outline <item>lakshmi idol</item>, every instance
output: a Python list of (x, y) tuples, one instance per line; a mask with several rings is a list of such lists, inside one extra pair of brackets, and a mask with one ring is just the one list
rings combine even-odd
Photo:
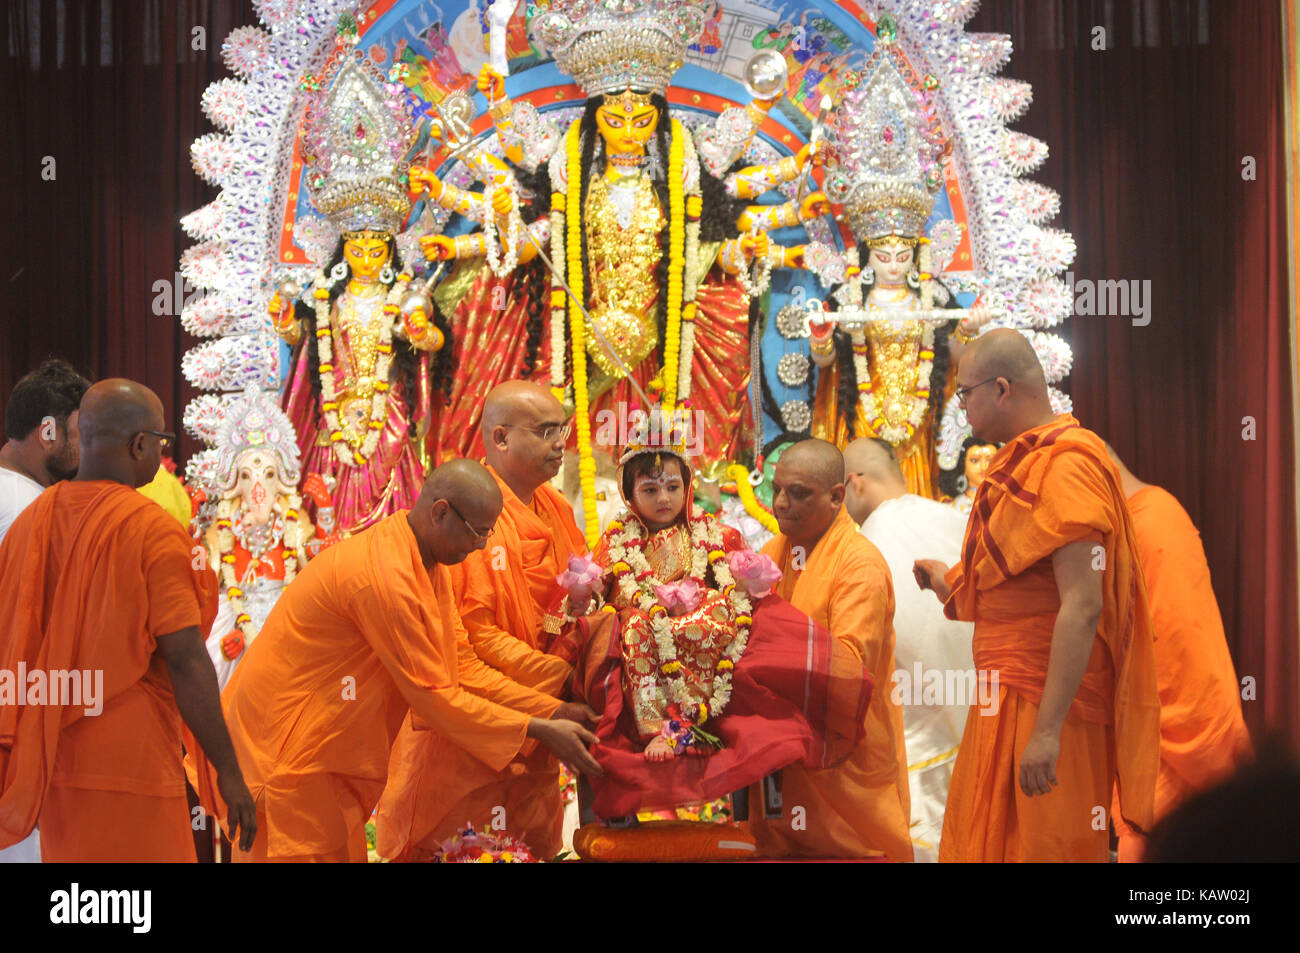
[[(801, 252), (770, 244), (766, 230), (799, 222), (826, 208), (822, 195), (778, 206), (749, 206), (747, 201), (801, 175), (814, 153), (809, 147), (770, 165), (735, 168), (774, 98), (724, 111), (717, 124), (694, 135), (669, 109), (664, 92), (713, 9), (710, 0), (610, 0), (591, 2), (554, 2), (530, 24), (531, 35), (588, 95), (582, 115), (562, 131), (528, 103), (511, 104), (500, 76), (487, 67), (479, 76), (509, 168), (508, 175), (484, 172), (485, 192), (509, 191), (518, 221), (509, 216), (461, 238), (432, 237), (424, 242), (426, 256), (442, 259), (510, 255), (532, 279), (497, 278), (486, 268), (477, 277), (463, 266), (449, 284), (460, 296), (441, 299), (456, 329), (494, 327), (493, 335), (480, 338), (494, 365), (479, 370), (489, 387), (498, 375), (535, 373), (573, 408), (583, 501), (594, 499), (593, 420), (648, 398), (670, 415), (689, 399), (704, 437), (704, 470), (739, 458), (748, 443), (749, 301), (760, 293), (773, 267), (798, 266)], [(447, 209), (468, 211), (473, 200), (423, 169), (411, 171)], [(603, 467), (612, 472), (618, 441), (600, 439)], [(505, 289), (504, 310), (485, 314), (493, 288)], [(594, 507), (584, 506), (589, 540), (598, 533)], [(513, 352), (494, 349), (502, 340), (516, 342)], [(543, 249), (550, 268), (535, 264)]]
[[(828, 162), (828, 196), (842, 204), (855, 241), (838, 261), (845, 279), (833, 293), (836, 311), (810, 323), (812, 359), (820, 368), (813, 414), (813, 435), (841, 445), (861, 436), (883, 438), (894, 447), (910, 492), (931, 498), (939, 497), (934, 433), (961, 346), (973, 340), (991, 315), (983, 305), (960, 310), (948, 289), (932, 275), (931, 241), (925, 231), (941, 181), (946, 142), (931, 109), (929, 90), (909, 86), (889, 33), (883, 30), (877, 48), (861, 72), (862, 82), (845, 94), (836, 111), (834, 158)], [(804, 250), (812, 269), (828, 250)], [(935, 309), (953, 309), (954, 326)]]
[(315, 208), (340, 233), (335, 249), (306, 292), (287, 284), (271, 299), (270, 310), (276, 331), (295, 349), (282, 404), (299, 436), (303, 470), (333, 477), (336, 515), (343, 534), (357, 531), (414, 502), (429, 464), (424, 442), (433, 414), (430, 380), (443, 377), (448, 329), (425, 306), (403, 309), (411, 279), (397, 254), (395, 236), (412, 207), (401, 179), (416, 134), (405, 91), (397, 84), (385, 84), (369, 63), (342, 44), (324, 68), (303, 122), (304, 181)]

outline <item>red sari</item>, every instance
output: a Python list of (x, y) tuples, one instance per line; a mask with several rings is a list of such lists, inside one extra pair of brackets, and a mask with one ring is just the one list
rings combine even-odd
[[(595, 813), (606, 818), (709, 801), (743, 788), (795, 761), (811, 767), (827, 767), (842, 761), (859, 739), (873, 681), (856, 656), (840, 647), (827, 631), (775, 595), (755, 601), (748, 643), (734, 670), (731, 699), (720, 717), (706, 726), (725, 746), (702, 757), (674, 757), (662, 762), (648, 762), (644, 755), (648, 713), (636, 711), (632, 673), (657, 666), (657, 652), (642, 610), (614, 603), (617, 609), (579, 620), (576, 636), (584, 646), (577, 659), (574, 694), (601, 714), (593, 753), (606, 772), (603, 777), (591, 779)], [(720, 614), (715, 598), (724, 596), (712, 589), (695, 612), (675, 619), (676, 624), (698, 625), (703, 649), (693, 658), (679, 651), (679, 659), (705, 692), (712, 668), (736, 630), (729, 603)], [(727, 553), (745, 548), (739, 533), (723, 526), (723, 548)], [(606, 533), (593, 556), (596, 562), (608, 566), (610, 533)], [(702, 613), (711, 617), (701, 623), (692, 621)], [(695, 518), (714, 519), (695, 510)], [(673, 561), (661, 555), (661, 566)]]

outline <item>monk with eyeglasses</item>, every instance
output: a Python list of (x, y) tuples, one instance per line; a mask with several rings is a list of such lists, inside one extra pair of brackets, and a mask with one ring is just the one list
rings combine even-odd
[[(365, 826), (385, 787), (392, 744), (404, 723), (439, 738), (485, 772), (505, 771), (529, 742), (539, 743), (580, 770), (600, 770), (586, 747), (597, 739), (581, 724), (564, 718), (557, 698), (518, 683), (485, 664), (473, 651), (463, 628), (451, 569), (489, 542), (503, 505), (502, 494), (492, 474), (476, 461), (452, 460), (437, 468), (428, 478), (413, 509), (394, 514), (329, 549), (308, 564), (282, 596), (221, 697), (232, 736), (256, 805), (258, 832), (251, 852), (235, 851), (234, 861), (366, 861)], [(211, 799), (211, 791), (200, 788), (200, 799)]]
[[(587, 552), (569, 502), (548, 482), (558, 473), (571, 426), (560, 403), (542, 386), (528, 381), (508, 381), (495, 387), (486, 398), (481, 427), (487, 468), (505, 502), (492, 537), (449, 573), (470, 645), (481, 660), (515, 681), (550, 697), (552, 708), (542, 713), (595, 725), (595, 713), (585, 705), (559, 702), (569, 685), (573, 667), (561, 657), (545, 653), (544, 619), (562, 595), (556, 581), (571, 556)], [(503, 830), (523, 840), (537, 857), (553, 857), (562, 847), (563, 804), (558, 779), (559, 762), (550, 751), (532, 745), (500, 770), (487, 766), (450, 736), (422, 729), (413, 717), (404, 725), (393, 750), (388, 783), (376, 818), (378, 854), (393, 860), (423, 860), (468, 822), (482, 829)]]
[(1160, 720), (1151, 621), (1133, 525), (1119, 474), (1100, 439), (1070, 415), (1054, 413), (1041, 365), (1030, 342), (1016, 329), (995, 329), (980, 336), (960, 357), (957, 394), (977, 439), (1002, 445), (976, 495), (959, 562), (951, 568), (932, 558), (915, 562), (916, 583), (940, 596), (949, 618), (974, 622), (973, 651), (977, 675), (997, 700), (996, 708), (974, 704), (969, 712), (949, 791), (939, 854), (940, 862), (1106, 862), (1112, 790), (1118, 785), (1118, 808), (1125, 823), (1140, 831), (1150, 828), (1159, 758)]

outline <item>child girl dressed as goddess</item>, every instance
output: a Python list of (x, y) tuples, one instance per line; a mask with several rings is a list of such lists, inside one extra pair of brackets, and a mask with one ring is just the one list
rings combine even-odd
[(771, 559), (748, 550), (739, 532), (692, 504), (692, 478), (682, 426), (666, 425), (656, 409), (633, 433), (619, 463), (619, 483), (626, 510), (605, 529), (590, 561), (576, 556), (558, 582), (569, 590), (568, 613), (585, 615), (603, 603), (617, 612), (621, 623), (624, 688), (649, 762), (684, 755), (704, 756), (722, 743), (705, 728), (723, 715), (731, 695), (733, 671), (742, 661), (753, 620), (753, 603), (769, 593), (781, 574)]

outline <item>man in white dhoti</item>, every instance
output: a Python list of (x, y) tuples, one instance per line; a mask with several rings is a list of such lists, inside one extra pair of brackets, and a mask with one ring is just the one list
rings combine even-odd
[(915, 861), (936, 862), (950, 779), (975, 687), (972, 650), (973, 624), (946, 619), (942, 604), (917, 586), (912, 569), (916, 558), (940, 558), (950, 565), (959, 561), (966, 521), (954, 508), (907, 492), (907, 486), (891, 445), (879, 439), (865, 438), (852, 441), (844, 450), (846, 477), (846, 507), (864, 535), (882, 552), (892, 572), (896, 605), (894, 617), (896, 669), (889, 684), (895, 703), (902, 707), (911, 799), (911, 832)]

